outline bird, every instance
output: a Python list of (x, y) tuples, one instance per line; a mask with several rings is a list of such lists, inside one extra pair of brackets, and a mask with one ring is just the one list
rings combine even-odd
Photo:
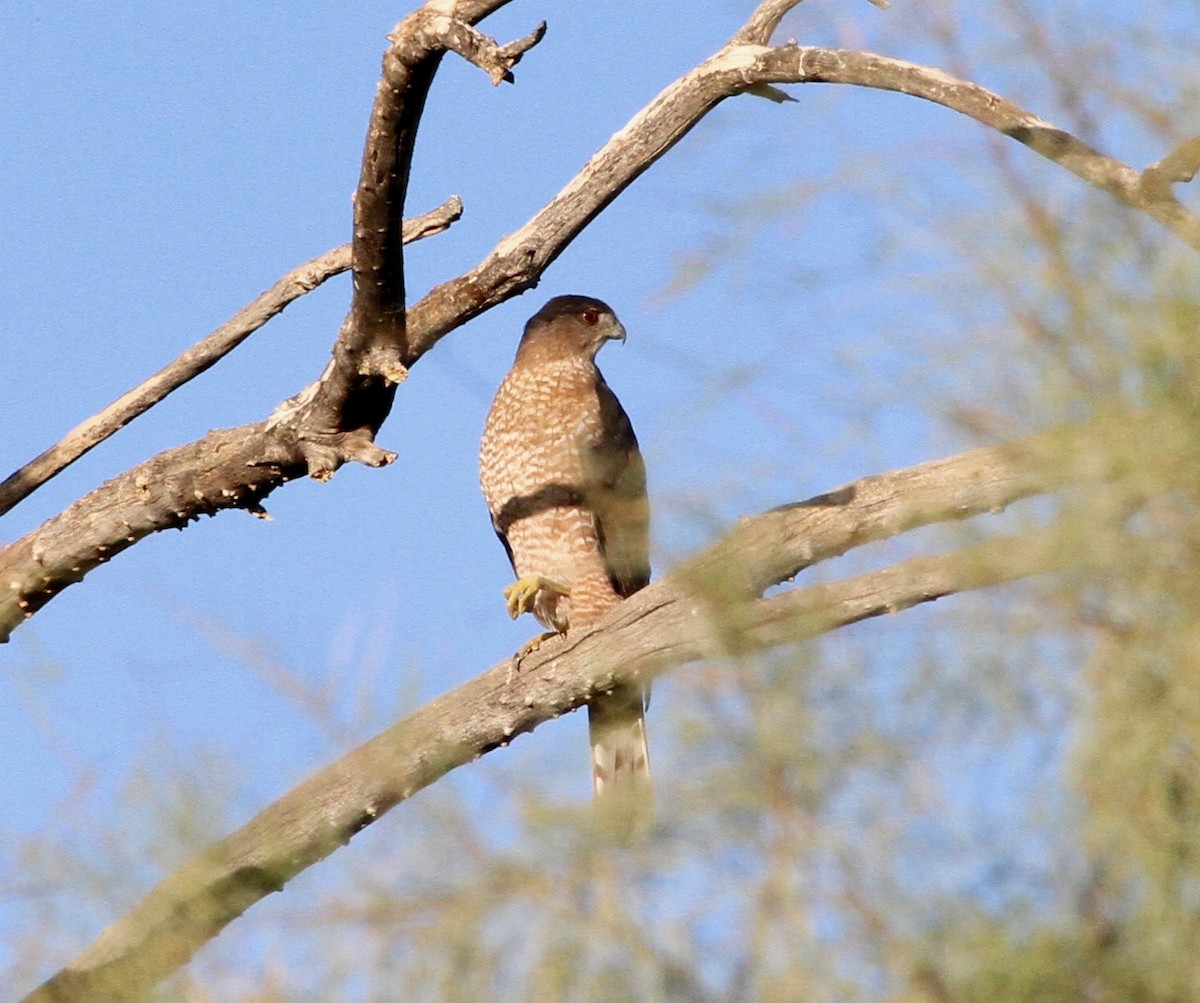
[[(503, 590), (511, 618), (530, 612), (546, 630), (516, 653), (518, 660), (547, 638), (588, 627), (650, 581), (649, 518), (645, 466), (630, 419), (596, 365), (596, 354), (610, 340), (626, 341), (626, 330), (609, 305), (591, 296), (567, 295), (552, 297), (526, 324), (511, 368), (498, 389), (486, 419), (480, 449), (480, 482), (494, 529), (508, 555), (517, 580)], [(653, 809), (645, 718), (650, 689), (642, 684), (625, 683), (594, 697), (588, 705), (593, 789), (596, 802), (626, 832), (644, 831)]]

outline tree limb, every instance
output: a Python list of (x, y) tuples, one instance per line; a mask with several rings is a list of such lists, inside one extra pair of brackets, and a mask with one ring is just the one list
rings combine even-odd
[[(475, 268), (434, 288), (409, 310), (406, 366), (411, 366), (445, 334), (488, 309), (536, 285), (542, 272), (602, 210), (690, 131), (714, 107), (729, 97), (777, 84), (837, 83), (898, 92), (934, 102), (1009, 136), (1134, 209), (1163, 224), (1188, 245), (1200, 250), (1200, 221), (1169, 193), (1144, 184), (1141, 172), (1104, 154), (988, 89), (955, 78), (941, 70), (867, 52), (787, 45), (769, 48), (764, 41), (793, 2), (776, 0), (761, 4), (729, 44), (663, 90), (590, 158), (578, 174), (541, 210), (521, 228), (501, 241)], [(1195, 152), (1184, 146), (1176, 160), (1189, 163)]]
[[(750, 61), (744, 72), (754, 83), (839, 83), (897, 92), (925, 99), (958, 112), (1021, 143), (1128, 206), (1160, 222), (1191, 247), (1200, 250), (1200, 219), (1177, 201), (1169, 191), (1143, 183), (1143, 174), (1118, 160), (1102, 154), (1075, 137), (986, 88), (953, 77), (939, 69), (871, 53), (790, 45), (763, 50), (755, 57), (745, 54)], [(1185, 147), (1179, 159), (1191, 161), (1197, 154)]]
[(795, 590), (752, 604), (749, 617), (739, 623), (740, 608), (735, 608), (736, 629), (724, 628), (730, 653), (746, 653), (804, 640), (880, 615), (891, 614), (944, 597), (1042, 574), (1099, 565), (1104, 555), (1068, 549), (1056, 527), (1017, 537), (1006, 537), (955, 552), (912, 558), (901, 563), (838, 582)]
[(315, 385), (297, 399), (297, 407), (277, 413), (271, 427), (297, 429), (295, 440), (314, 476), (325, 480), (343, 460), (360, 458), (354, 450), (343, 452), (343, 435), (372, 439), (390, 411), (396, 385), (407, 376), (407, 351), (402, 216), (417, 131), (428, 93), (444, 52), (455, 50), (493, 76), (502, 67), (504, 75), (544, 34), (544, 24), (519, 41), (503, 46), (473, 28), (473, 23), (508, 1), (477, 2), (432, 0), (402, 20), (390, 35), (370, 116), (355, 201), (352, 258), (354, 289), (350, 311), (335, 342), (332, 361)]
[[(351, 246), (347, 244), (333, 249), (289, 271), (217, 329), (185, 351), (165, 367), (68, 432), (64, 438), (10, 475), (0, 486), (0, 516), (8, 511), (69, 465), (190, 380), (203, 373), (298, 298), (351, 267)], [(403, 236), (405, 245), (442, 232), (462, 216), (462, 201), (454, 195), (437, 208), (405, 222)]]
[(1097, 560), (1094, 554), (1064, 546), (1054, 529), (932, 557), (917, 558), (837, 583), (793, 590), (763, 601), (762, 590), (821, 560), (933, 521), (992, 511), (1050, 486), (1107, 478), (1117, 471), (1096, 459), (1095, 446), (1108, 432), (1093, 428), (1064, 430), (856, 481), (840, 489), (745, 520), (722, 539), (621, 605), (591, 632), (546, 644), (514, 670), (509, 659), (430, 703), (304, 782), (230, 836), (160, 883), (125, 917), (108, 928), (77, 960), (26, 998), (28, 1002), (118, 999), (144, 991), (177, 967), (247, 908), (338, 848), (385, 812), (454, 769), (571, 710), (619, 682), (644, 680), (698, 658), (750, 651), (810, 637), (862, 619), (971, 589)]

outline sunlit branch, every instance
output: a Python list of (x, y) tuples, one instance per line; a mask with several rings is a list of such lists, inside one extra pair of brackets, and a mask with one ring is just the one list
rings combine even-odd
[(66, 968), (27, 998), (27, 1003), (92, 999), (116, 986), (126, 992), (144, 991), (178, 967), (236, 917), (309, 866), (319, 862), (393, 807), (452, 770), (575, 708), (619, 682), (644, 681), (695, 659), (746, 652), (823, 633), (849, 623), (960, 592), (1062, 568), (1094, 564), (1098, 555), (1065, 545), (1054, 528), (933, 557), (917, 558), (833, 584), (799, 588), (769, 599), (758, 598), (763, 588), (816, 561), (929, 521), (996, 509), (1034, 492), (1039, 468), (1046, 483), (1061, 483), (1063, 466), (1098, 479), (1114, 472), (1094, 456), (1087, 463), (1070, 460), (1072, 450), (1095, 444), (1096, 428), (1035, 437), (1001, 450), (979, 450), (901, 471), (870, 477), (809, 500), (746, 520), (723, 539), (622, 604), (591, 632), (546, 644), (514, 670), (509, 659), (431, 702), (304, 782), (231, 835), (167, 878)]
[(410, 366), (444, 335), (493, 306), (536, 285), (541, 273), (602, 210), (690, 131), (713, 108), (727, 98), (779, 84), (840, 83), (907, 94), (940, 104), (1014, 139), (1134, 209), (1158, 221), (1191, 246), (1200, 250), (1200, 219), (1184, 207), (1166, 189), (1151, 191), (1144, 185), (1142, 172), (1100, 153), (1078, 139), (984, 87), (955, 78), (941, 70), (871, 53), (793, 45), (771, 47), (758, 40), (773, 32), (789, 3), (763, 3), (729, 44), (664, 89), (605, 144), (541, 211), (502, 241), (473, 269), (434, 288), (409, 310), (406, 364)]
[(369, 119), (355, 199), (352, 248), (353, 292), (350, 310), (335, 341), (330, 362), (318, 379), (274, 414), (267, 428), (302, 458), (311, 477), (326, 481), (343, 462), (354, 461), (383, 466), (395, 456), (375, 445), (374, 437), (390, 412), (396, 387), (407, 375), (408, 362), (402, 219), (413, 152), (428, 93), (444, 53), (454, 50), (492, 76), (508, 77), (510, 68), (543, 36), (544, 24), (515, 42), (504, 46), (473, 28), (473, 22), (504, 5), (507, 0), (431, 0), (402, 20), (391, 33)]
[[(897, 92), (931, 101), (960, 113), (1019, 142), (1134, 209), (1162, 223), (1188, 245), (1200, 251), (1200, 218), (1186, 209), (1165, 189), (1149, 190), (1143, 182), (1143, 174), (1127, 164), (1099, 152), (1077, 138), (997, 94), (971, 82), (959, 80), (941, 70), (871, 53), (789, 45), (763, 50), (746, 69), (746, 78), (757, 83), (839, 83)], [(1180, 162), (1196, 155), (1186, 146), (1188, 153), (1180, 154)]]
[[(333, 249), (289, 271), (217, 329), (192, 346), (166, 366), (96, 414), (77, 425), (60, 440), (0, 483), (0, 515), (4, 514), (69, 465), (190, 380), (203, 373), (297, 299), (350, 268), (350, 248), (348, 244)], [(462, 213), (462, 201), (455, 195), (440, 206), (404, 223), (404, 243), (410, 243), (445, 231)]]

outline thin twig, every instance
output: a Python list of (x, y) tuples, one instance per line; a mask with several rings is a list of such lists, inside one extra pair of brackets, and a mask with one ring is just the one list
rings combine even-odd
[[(4, 514), (82, 456), (190, 380), (207, 370), (297, 299), (350, 267), (350, 244), (329, 251), (293, 269), (217, 329), (192, 346), (166, 366), (96, 414), (77, 425), (60, 440), (0, 483), (0, 515)], [(405, 223), (404, 240), (407, 244), (444, 231), (463, 214), (462, 201), (454, 195), (442, 205)]]
[(772, 34), (776, 31), (784, 16), (804, 0), (764, 0), (752, 13), (743, 26), (732, 38), (732, 42), (736, 44), (769, 45)]

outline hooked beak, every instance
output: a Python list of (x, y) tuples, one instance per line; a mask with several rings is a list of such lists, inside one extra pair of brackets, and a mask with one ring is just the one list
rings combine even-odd
[(623, 343), (626, 341), (626, 330), (621, 322), (614, 317), (612, 321), (608, 326), (604, 333), (607, 340), (618, 340)]

